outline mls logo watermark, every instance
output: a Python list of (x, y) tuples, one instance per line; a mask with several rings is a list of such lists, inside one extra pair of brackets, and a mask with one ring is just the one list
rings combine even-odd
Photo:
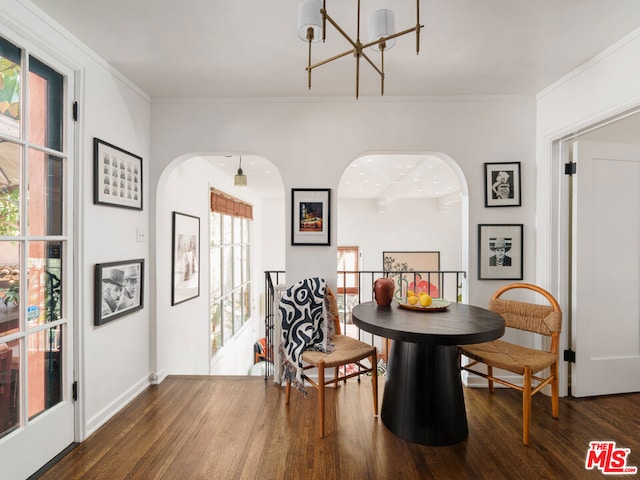
[(585, 462), (585, 469), (590, 470), (596, 468), (600, 469), (603, 474), (613, 474), (617, 475), (624, 474), (633, 474), (637, 473), (637, 466), (627, 466), (627, 459), (631, 450), (628, 448), (616, 448), (615, 442), (609, 441), (594, 441), (589, 443), (589, 448)]

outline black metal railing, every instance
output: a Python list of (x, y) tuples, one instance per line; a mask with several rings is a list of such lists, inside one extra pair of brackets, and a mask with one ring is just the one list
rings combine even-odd
[[(378, 278), (389, 277), (393, 279), (395, 284), (394, 298), (398, 300), (406, 298), (408, 290), (425, 291), (435, 298), (443, 298), (458, 303), (462, 302), (463, 283), (468, 278), (465, 271), (387, 271), (379, 270), (377, 271), (338, 271), (337, 286), (336, 294), (341, 322), (343, 326), (343, 333), (347, 331), (347, 325), (351, 323), (351, 310), (360, 303), (373, 300), (373, 284)], [(274, 326), (278, 313), (275, 305), (276, 285), (286, 285), (286, 271), (265, 271), (265, 326), (266, 348), (268, 355), (279, 355), (273, 351), (274, 341)], [(273, 365), (268, 361), (265, 370), (265, 382), (273, 375)]]

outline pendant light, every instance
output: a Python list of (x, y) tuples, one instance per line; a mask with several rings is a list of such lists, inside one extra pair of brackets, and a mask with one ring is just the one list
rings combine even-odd
[(242, 159), (240, 154), (239, 159), (239, 167), (236, 174), (234, 178), (234, 185), (237, 186), (247, 186), (247, 178), (244, 174), (242, 169), (241, 164)]

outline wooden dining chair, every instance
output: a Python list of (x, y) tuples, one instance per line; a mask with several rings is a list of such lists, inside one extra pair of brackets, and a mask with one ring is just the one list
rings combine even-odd
[[(550, 338), (549, 350), (539, 350), (500, 340), (479, 344), (460, 346), (460, 353), (472, 359), (469, 364), (460, 366), (462, 369), (488, 379), (490, 393), (494, 393), (494, 382), (521, 391), (523, 396), (523, 443), (528, 446), (531, 411), (531, 397), (547, 385), (551, 385), (552, 416), (557, 419), (559, 415), (558, 368), (558, 346), (562, 323), (562, 314), (559, 304), (549, 292), (537, 286), (525, 283), (513, 283), (505, 286), (496, 291), (489, 302), (489, 309), (503, 316), (507, 327), (536, 333)], [(550, 305), (541, 305), (500, 298), (504, 293), (514, 289), (524, 289), (533, 291), (543, 296)], [(494, 375), (494, 368), (505, 370), (522, 376), (522, 387)], [(486, 364), (486, 373), (475, 368), (479, 364)], [(543, 371), (549, 369), (545, 377)]]
[[(338, 387), (340, 382), (353, 377), (369, 373), (371, 377), (373, 396), (374, 417), (378, 415), (378, 390), (377, 367), (377, 354), (376, 347), (348, 336), (341, 334), (337, 300), (331, 289), (326, 288), (327, 320), (333, 322), (335, 330), (332, 340), (336, 348), (330, 353), (311, 350), (304, 351), (302, 358), (305, 371), (317, 367), (317, 381), (303, 373), (303, 379), (313, 386), (318, 391), (318, 408), (317, 413), (320, 425), (320, 436), (324, 438), (325, 428), (325, 387), (332, 385)], [(291, 388), (291, 381), (286, 381), (286, 404), (289, 405)], [(334, 377), (328, 381), (325, 377), (325, 370), (334, 366)], [(339, 367), (348, 365), (355, 364), (357, 369), (342, 369), (342, 375)], [(370, 359), (370, 366), (362, 363), (366, 358)]]

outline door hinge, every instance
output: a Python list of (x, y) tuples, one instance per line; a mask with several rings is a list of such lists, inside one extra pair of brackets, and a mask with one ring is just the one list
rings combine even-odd
[(564, 350), (564, 361), (570, 362), (571, 363), (575, 363), (576, 361), (576, 355), (575, 351), (573, 351), (569, 349), (570, 350)]
[(78, 103), (76, 100), (73, 104), (72, 111), (73, 109), (73, 120), (76, 121), (78, 120)]
[(574, 162), (568, 162), (570, 163), (565, 163), (565, 172), (564, 170), (565, 175), (573, 175), (577, 173), (577, 164)]
[(72, 385), (72, 397), (73, 401), (77, 401), (78, 399), (78, 382), (76, 381), (74, 381)]

